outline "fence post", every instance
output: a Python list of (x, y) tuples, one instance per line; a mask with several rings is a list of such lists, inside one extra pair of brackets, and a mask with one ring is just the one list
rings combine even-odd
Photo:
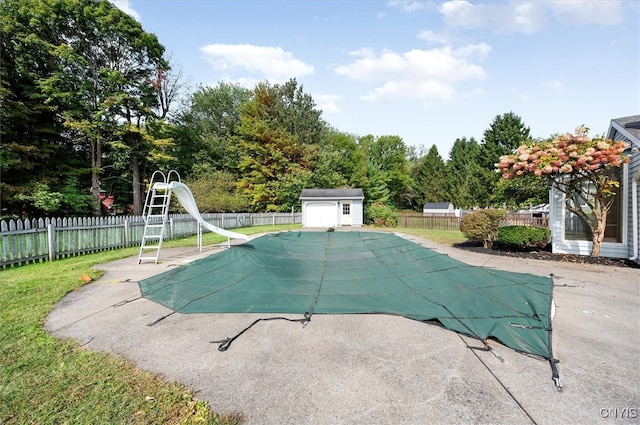
[(54, 229), (51, 223), (50, 222), (47, 226), (47, 240), (48, 246), (49, 260), (52, 261), (54, 260)]
[(129, 222), (127, 218), (125, 218), (124, 221), (124, 246), (127, 247), (129, 246)]

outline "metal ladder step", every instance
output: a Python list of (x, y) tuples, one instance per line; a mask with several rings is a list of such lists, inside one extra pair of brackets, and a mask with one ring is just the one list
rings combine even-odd
[[(138, 264), (145, 260), (152, 260), (157, 264), (164, 237), (165, 226), (168, 216), (168, 212), (171, 196), (171, 190), (163, 188), (161, 192), (157, 191), (153, 184), (147, 197), (147, 199), (144, 210), (145, 214), (145, 227), (141, 243)], [(151, 251), (155, 251), (155, 258), (148, 255)], [(164, 183), (166, 183), (166, 177)]]

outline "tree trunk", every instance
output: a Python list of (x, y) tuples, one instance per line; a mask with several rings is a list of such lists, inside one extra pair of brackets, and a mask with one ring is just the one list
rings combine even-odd
[(593, 257), (599, 257), (600, 255), (601, 244), (604, 238), (606, 226), (607, 212), (603, 211), (601, 214), (596, 216), (597, 224), (596, 228), (592, 228), (592, 248), (590, 256)]
[(94, 203), (93, 216), (100, 216), (102, 212), (100, 196), (100, 184), (101, 162), (102, 149), (100, 137), (98, 136), (90, 141), (91, 151), (91, 183), (90, 193), (93, 197), (95, 201)]
[(133, 215), (141, 215), (143, 207), (142, 202), (140, 171), (140, 170), (137, 156), (136, 158), (134, 155), (131, 159), (132, 183), (133, 209)]

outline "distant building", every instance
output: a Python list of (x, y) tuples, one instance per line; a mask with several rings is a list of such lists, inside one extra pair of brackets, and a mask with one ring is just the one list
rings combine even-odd
[(459, 216), (460, 211), (455, 209), (452, 203), (446, 202), (438, 202), (434, 203), (425, 203), (423, 207), (423, 215), (428, 216)]

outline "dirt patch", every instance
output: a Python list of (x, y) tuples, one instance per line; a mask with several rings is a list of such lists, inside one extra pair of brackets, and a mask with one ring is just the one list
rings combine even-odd
[(640, 268), (640, 265), (632, 261), (625, 259), (619, 259), (600, 257), (594, 257), (571, 254), (562, 254), (552, 253), (550, 245), (544, 249), (532, 251), (517, 251), (496, 243), (492, 249), (487, 249), (483, 248), (482, 244), (470, 241), (458, 244), (454, 244), (455, 248), (463, 250), (487, 254), (505, 256), (528, 259), (555, 261), (570, 263), (587, 264), (621, 267)]

